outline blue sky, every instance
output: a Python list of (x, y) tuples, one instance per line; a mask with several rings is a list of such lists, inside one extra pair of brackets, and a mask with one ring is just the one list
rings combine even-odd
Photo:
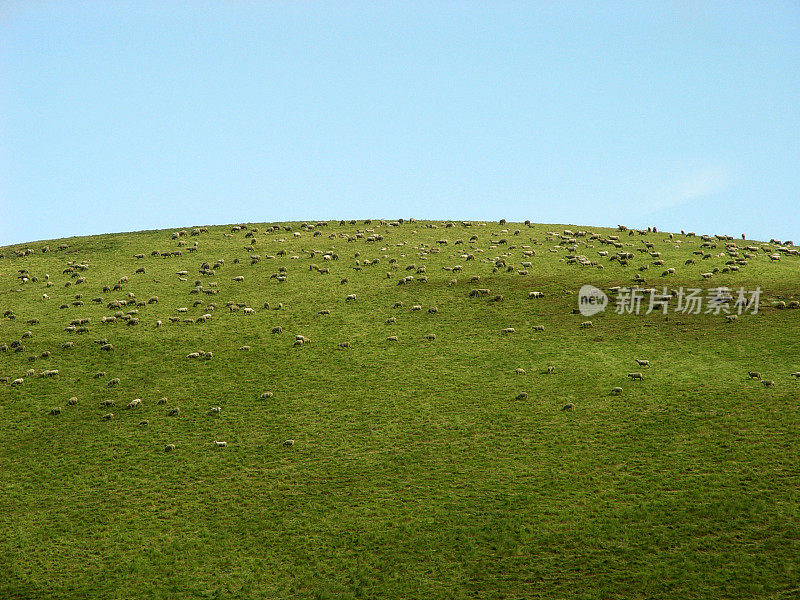
[(32, 1), (0, 2), (0, 245), (84, 234), (242, 222), (360, 218), (505, 219), (601, 226), (623, 224), (771, 239), (800, 238), (800, 5), (796, 2), (275, 2), (221, 1), (54, 2)]

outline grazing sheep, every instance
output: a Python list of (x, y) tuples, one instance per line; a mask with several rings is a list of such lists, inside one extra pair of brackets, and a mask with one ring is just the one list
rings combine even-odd
[(243, 309), (243, 314), (245, 314), (250, 315), (255, 314), (255, 310), (253, 308), (247, 307)]
[(356, 299), (356, 295), (354, 294), (350, 294), (346, 296), (345, 301), (355, 301)]
[(414, 305), (411, 307), (411, 311), (420, 311), (422, 310), (422, 306), (417, 304), (418, 305)]
[(112, 420), (114, 416), (114, 414), (112, 413), (107, 413), (101, 417), (103, 421), (104, 420)]
[(138, 426), (143, 427), (145, 427), (149, 425), (149, 420), (145, 419), (143, 420), (141, 420), (138, 424)]
[(516, 368), (515, 371), (516, 374), (526, 374), (526, 371), (522, 368)]
[(387, 337), (387, 341), (398, 341), (398, 336), (394, 335)]
[(580, 324), (580, 328), (589, 328), (593, 327), (593, 322), (591, 321), (585, 321)]
[(398, 301), (394, 303), (393, 308), (401, 308), (403, 307), (403, 303), (402, 301)]
[(111, 406), (115, 405), (115, 400), (113, 399), (106, 399), (100, 402), (101, 407), (102, 406)]
[(427, 340), (431, 340), (431, 341), (436, 339), (436, 335), (432, 333), (429, 333), (422, 337)]
[(639, 372), (634, 372), (636, 373), (628, 373), (627, 376), (633, 380), (641, 380), (643, 379), (643, 375)]
[(107, 344), (103, 344), (100, 348), (101, 351), (111, 351), (114, 349), (113, 344), (109, 343), (105, 343)]
[(775, 384), (773, 380), (768, 380), (764, 379), (766, 380), (762, 380), (762, 384), (766, 387), (769, 387), (774, 388), (775, 386)]
[(555, 372), (555, 367), (553, 366), (548, 366), (546, 369), (545, 373), (548, 374), (554, 374)]
[(272, 328), (271, 333), (276, 334), (282, 333), (283, 330), (281, 326), (277, 326)]
[(288, 439), (284, 441), (282, 445), (285, 447), (295, 446), (295, 440), (293, 439)]
[(169, 444), (165, 446), (164, 451), (167, 452), (171, 452), (175, 450), (176, 449), (176, 445), (174, 444)]
[(269, 399), (274, 397), (274, 393), (271, 391), (265, 391), (267, 392), (263, 392), (260, 396), (261, 399)]
[(227, 447), (227, 442), (225, 441), (217, 441), (215, 440), (214, 444), (215, 442), (216, 447), (222, 448), (223, 447)]
[(396, 317), (389, 317), (385, 322), (385, 324), (396, 324), (397, 322), (397, 321)]
[(244, 351), (249, 351), (251, 350), (251, 346), (247, 345), (245, 345), (241, 347), (240, 346), (239, 350)]
[(61, 407), (53, 407), (49, 412), (50, 415), (59, 415), (63, 412), (62, 411)]
[(162, 405), (166, 404), (168, 400), (166, 397), (161, 397), (157, 402), (158, 405)]
[(573, 411), (575, 407), (576, 406), (572, 403), (568, 403), (564, 405), (561, 410), (564, 411)]
[(200, 356), (199, 352), (192, 352), (185, 357), (188, 358), (199, 358)]
[(761, 374), (760, 372), (752, 371), (748, 371), (748, 375), (750, 379), (757, 379), (761, 380), (762, 378)]
[(221, 407), (217, 406), (216, 407), (212, 407), (210, 410), (210, 413), (217, 414), (221, 413)]
[(506, 327), (508, 328), (504, 328), (502, 331), (503, 334), (508, 334), (515, 333), (516, 331), (514, 327)]
[(12, 387), (16, 387), (24, 384), (24, 379), (22, 378), (17, 378), (12, 381), (11, 384)]
[(162, 322), (161, 320), (157, 320), (155, 323), (155, 327), (157, 328), (162, 326)]
[(169, 416), (178, 416), (180, 413), (180, 409), (179, 407), (175, 407), (171, 409), (170, 408), (168, 415)]
[(498, 294), (488, 300), (490, 301), (488, 302), (501, 302), (504, 300), (504, 296), (502, 294)]
[(338, 347), (343, 349), (352, 347), (350, 342), (348, 341), (344, 341), (346, 342), (341, 342), (337, 344)]
[(643, 366), (650, 366), (649, 360), (639, 359), (635, 359), (635, 361), (638, 365)]
[(431, 306), (433, 307), (429, 307), (427, 311), (430, 314), (437, 314), (438, 312), (438, 308), (435, 306)]
[(69, 406), (73, 406), (78, 404), (78, 400), (77, 397), (72, 397), (68, 399), (67, 404)]
[(538, 291), (530, 291), (528, 294), (528, 298), (540, 298), (544, 297), (543, 293)]
[(611, 394), (614, 395), (618, 395), (622, 394), (623, 390), (623, 388), (621, 387), (614, 387), (613, 389), (612, 387)]
[(109, 380), (107, 384), (108, 387), (113, 387), (119, 384), (121, 380), (119, 379), (121, 378), (114, 378), (110, 380)]
[(542, 333), (545, 329), (544, 325), (536, 325), (532, 327), (533, 332), (534, 331), (542, 331)]
[(520, 392), (516, 397), (517, 400), (523, 400), (528, 398), (528, 393), (526, 392)]
[(61, 347), (64, 349), (70, 348), (74, 346), (74, 342), (70, 341), (66, 342), (64, 342)]
[(142, 401), (140, 398), (137, 398), (133, 400), (127, 405), (127, 409), (132, 409), (137, 407), (141, 405)]

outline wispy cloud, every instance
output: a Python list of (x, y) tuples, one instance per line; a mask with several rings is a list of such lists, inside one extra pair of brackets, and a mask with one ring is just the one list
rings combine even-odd
[(647, 213), (651, 214), (659, 211), (706, 198), (724, 191), (729, 188), (735, 178), (732, 173), (727, 167), (720, 165), (710, 165), (694, 169), (667, 182), (662, 189), (652, 194)]

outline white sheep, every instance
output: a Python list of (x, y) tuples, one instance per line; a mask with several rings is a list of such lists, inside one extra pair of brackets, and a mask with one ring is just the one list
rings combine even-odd
[(519, 367), (521, 368), (516, 368), (515, 371), (516, 374), (522, 374), (522, 375), (526, 374), (526, 372), (523, 368)]
[(167, 452), (171, 452), (175, 450), (176, 449), (176, 445), (174, 444), (169, 444), (165, 446), (164, 451)]
[(13, 387), (16, 387), (24, 384), (24, 379), (22, 378), (17, 378), (12, 381), (10, 385)]
[(589, 328), (593, 327), (593, 322), (591, 321), (585, 321), (580, 324), (580, 328)]
[(517, 400), (523, 400), (528, 398), (528, 393), (526, 392), (520, 392), (516, 397)]
[(502, 331), (503, 334), (508, 334), (515, 333), (516, 331), (514, 327), (506, 327), (508, 328), (504, 328)]
[(216, 447), (222, 448), (223, 447), (227, 447), (227, 442), (225, 441), (219, 441), (215, 440), (215, 443)]
[(355, 301), (356, 299), (356, 294), (350, 294), (346, 296), (345, 301)]
[(387, 337), (387, 341), (398, 341), (398, 336), (394, 335)]
[(611, 394), (614, 395), (619, 395), (623, 392), (623, 388), (621, 387), (614, 387), (613, 389), (612, 387)]
[(138, 426), (144, 427), (149, 425), (149, 420), (145, 419), (143, 420), (141, 420), (138, 424)]
[(750, 379), (757, 379), (761, 380), (762, 378), (761, 374), (760, 372), (752, 371), (748, 371), (748, 375)]
[(112, 413), (107, 413), (101, 417), (103, 421), (104, 420), (112, 420), (114, 416), (114, 414)]
[(791, 376), (797, 378), (795, 379), (800, 379), (800, 371), (798, 372), (791, 373), (790, 377)]
[(635, 359), (635, 361), (638, 365), (642, 366), (646, 366), (649, 367), (650, 365), (649, 360), (641, 359)]
[(762, 380), (762, 384), (766, 387), (769, 387), (774, 388), (775, 386), (775, 384), (773, 380), (769, 380), (765, 379), (766, 380)]
[(534, 331), (539, 331), (543, 332), (545, 329), (544, 325), (536, 325), (532, 327), (533, 332)]
[(627, 376), (633, 380), (641, 380), (643, 379), (643, 375), (639, 372), (634, 372), (636, 373), (628, 373)]
[(221, 407), (219, 406), (215, 406), (210, 409), (210, 413), (218, 414), (221, 413)]

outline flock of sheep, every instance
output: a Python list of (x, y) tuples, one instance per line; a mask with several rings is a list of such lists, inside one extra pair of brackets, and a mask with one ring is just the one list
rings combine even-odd
[[(90, 261), (65, 260), (60, 280), (49, 274), (31, 272), (33, 267), (19, 268), (14, 276), (18, 287), (43, 286), (41, 301), (49, 306), (55, 285), (75, 289), (70, 301), (55, 306), (48, 314), (55, 318), (76, 310), (90, 315), (63, 319), (63, 333), (69, 338), (101, 331), (103, 335), (94, 340), (99, 352), (114, 353), (114, 327), (156, 327), (206, 324), (222, 317), (220, 310), (255, 317), (262, 311), (283, 311), (285, 304), (265, 302), (259, 308), (219, 296), (229, 290), (217, 281), (234, 264), (238, 272), (225, 278), (235, 286), (253, 278), (279, 285), (296, 276), (330, 277), (333, 265), (348, 262), (353, 274), (330, 284), (343, 290), (340, 311), (361, 301), (361, 295), (346, 291), (351, 276), (380, 269), (379, 278), (397, 286), (433, 286), (440, 282), (423, 262), (435, 255), (448, 255), (442, 286), (455, 288), (467, 264), (472, 272), (463, 283), (471, 285), (503, 276), (530, 278), (544, 252), (556, 254), (568, 266), (603, 269), (611, 265), (632, 266), (638, 253), (647, 260), (633, 272), (632, 285), (643, 293), (656, 294), (655, 288), (645, 288), (645, 274), (651, 266), (659, 268), (659, 277), (672, 277), (698, 260), (721, 263), (700, 275), (706, 280), (722, 273), (736, 273), (756, 260), (775, 262), (800, 258), (793, 242), (739, 245), (729, 236), (662, 235), (654, 228), (632, 231), (620, 225), (615, 236), (586, 230), (538, 231), (528, 222), (513, 230), (503, 221), (491, 228), (486, 223), (454, 222), (422, 224), (400, 221), (340, 221), (340, 225), (356, 226), (355, 232), (327, 233), (328, 222), (275, 225), (262, 228), (237, 224), (222, 235), (237, 252), (246, 252), (230, 261), (196, 256), (203, 238), (214, 234), (207, 227), (174, 232), (164, 241), (174, 247), (133, 254), (137, 264), (145, 263), (112, 283), (93, 281)], [(32, 365), (42, 360), (57, 361), (59, 352), (70, 352), (75, 346), (73, 339), (64, 339), (58, 347), (31, 354), (26, 345), (34, 341), (41, 318), (16, 314), (12, 308), (4, 310), (2, 333), (7, 334), (22, 320), (28, 328), (7, 341), (0, 341), (0, 369), (7, 371), (17, 363), (2, 355), (23, 354)], [(147, 295), (145, 300), (124, 289), (134, 278), (148, 273), (147, 256), (152, 260), (181, 260), (181, 268), (174, 270), (175, 286), (186, 289), (186, 306), (163, 307), (158, 295)], [(655, 243), (693, 249), (683, 265), (667, 266)], [(23, 375), (0, 377), (0, 382), (16, 388), (25, 385), (28, 377), (61, 377), (60, 369), (29, 370)], [(504, 302), (508, 293), (495, 293), (488, 287), (470, 287), (466, 294), (470, 301)], [(436, 228), (447, 232), (431, 245), (412, 242), (416, 227)], [(400, 324), (397, 315), (382, 318), (383, 324), (393, 328), (385, 342), (398, 343), (403, 336), (393, 329)], [(55, 417), (80, 405), (77, 396), (71, 396), (63, 406), (52, 407), (47, 413)], [(188, 360), (212, 361), (214, 350), (195, 350), (184, 355)], [(439, 306), (410, 305), (408, 312), (438, 315)], [(277, 265), (269, 275), (260, 270), (242, 274), (242, 270), (267, 263)], [(313, 343), (307, 336), (297, 332), (290, 345), (300, 347)], [(779, 300), (773, 307), (780, 309), (800, 309), (800, 302)], [(402, 227), (405, 239), (388, 244), (389, 232)], [(546, 297), (545, 291), (526, 290), (523, 297), (535, 301)], [(775, 388), (775, 382), (752, 370), (747, 376)], [(19, 259), (31, 256), (37, 250), (26, 248), (9, 252)], [(126, 404), (126, 410), (137, 411), (144, 403), (140, 397)], [(337, 349), (353, 350), (352, 340), (336, 341)], [(271, 252), (259, 253), (255, 248), (265, 238)], [(500, 335), (520, 335), (516, 327), (501, 328)], [(631, 381), (645, 380), (642, 371), (626, 374)], [(544, 324), (533, 324), (526, 333), (545, 332)], [(424, 333), (421, 341), (436, 342), (436, 332)], [(106, 421), (117, 419), (116, 413), (104, 412), (99, 419)], [(179, 417), (180, 407), (167, 409), (166, 416)], [(579, 329), (595, 328), (593, 321), (580, 321)], [(121, 379), (113, 376), (106, 384), (110, 389), (118, 385)], [(332, 308), (321, 308), (315, 314), (330, 317)], [(650, 367), (650, 360), (635, 358), (637, 366)], [(210, 407), (208, 415), (221, 415), (221, 406)], [(103, 409), (116, 405), (115, 398), (102, 401)], [(307, 267), (288, 268), (304, 259), (309, 261)], [(226, 448), (227, 441), (214, 440), (214, 448)], [(272, 326), (271, 334), (283, 334), (283, 326)], [(623, 394), (622, 386), (612, 387), (611, 395)], [(150, 419), (140, 419), (136, 426), (149, 427)], [(394, 301), (392, 309), (404, 309), (403, 301)], [(161, 318), (151, 319), (144, 316), (156, 310)], [(574, 410), (576, 405), (567, 402), (561, 410)], [(177, 445), (169, 442), (163, 450), (174, 451)], [(556, 369), (551, 364), (543, 372), (552, 375)], [(263, 392), (261, 399), (273, 398), (273, 392)], [(515, 397), (523, 401), (529, 395), (522, 391)], [(56, 253), (68, 250), (67, 244), (60, 244)], [(621, 292), (623, 286), (613, 286), (608, 292)], [(520, 366), (514, 373), (525, 376), (525, 369)], [(95, 379), (106, 377), (105, 371), (94, 374)], [(252, 349), (249, 344), (238, 347), (245, 352)], [(167, 398), (160, 398), (158, 405), (167, 404)], [(800, 380), (800, 371), (790, 375)], [(295, 445), (290, 438), (283, 446)], [(40, 252), (52, 252), (47, 245)], [(310, 249), (325, 244), (325, 249)], [(207, 303), (198, 297), (209, 296)], [(7, 284), (8, 274), (0, 280)]]

